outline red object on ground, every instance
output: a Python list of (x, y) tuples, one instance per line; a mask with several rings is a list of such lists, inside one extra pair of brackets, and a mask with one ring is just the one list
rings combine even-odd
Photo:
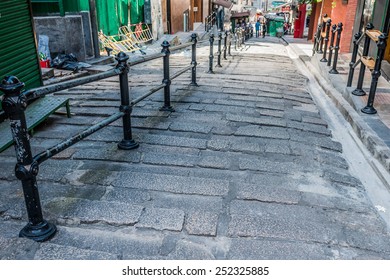
[(45, 61), (40, 61), (40, 64), (41, 68), (50, 68), (50, 60), (43, 60)]

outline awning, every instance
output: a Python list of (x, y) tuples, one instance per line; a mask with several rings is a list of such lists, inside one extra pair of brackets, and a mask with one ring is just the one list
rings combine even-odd
[(212, 0), (212, 3), (217, 5), (222, 6), (228, 9), (231, 9), (233, 5), (232, 1), (228, 0)]
[(237, 12), (232, 14), (231, 17), (232, 18), (240, 18), (249, 17), (250, 15), (250, 11), (246, 11), (244, 12)]

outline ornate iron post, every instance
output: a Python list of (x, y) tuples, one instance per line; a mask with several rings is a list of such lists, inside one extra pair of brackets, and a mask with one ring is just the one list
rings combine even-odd
[(210, 34), (210, 40), (209, 38), (210, 46), (209, 63), (209, 69), (207, 73), (212, 74), (214, 74), (213, 67), (213, 62), (214, 56), (213, 52), (214, 38), (214, 34)]
[(326, 23), (326, 32), (324, 40), (324, 45), (323, 58), (319, 61), (323, 62), (327, 62), (327, 58), (326, 58), (328, 46), (329, 40), (329, 36), (331, 25), (331, 19), (328, 19)]
[(322, 35), (325, 31), (326, 26), (323, 20), (323, 18), (326, 18), (327, 16), (327, 14), (324, 14), (322, 19), (321, 20), (321, 29), (319, 45), (319, 51), (318, 49), (317, 53), (321, 54), (323, 53), (323, 49), (324, 37)]
[[(357, 87), (356, 89), (352, 91), (352, 94), (358, 96), (363, 96), (366, 94), (362, 88), (363, 87), (363, 83), (366, 66), (363, 64), (365, 63), (361, 63), (360, 68)], [(363, 49), (362, 56), (367, 56), (369, 51), (370, 39), (370, 37), (366, 35)], [(366, 27), (367, 30), (371, 30), (375, 27), (370, 23), (368, 23)]]
[(192, 67), (192, 80), (190, 85), (194, 86), (198, 86), (198, 85), (196, 81), (196, 70), (197, 64), (196, 57), (197, 39), (197, 34), (195, 33), (193, 33), (191, 37), (191, 39), (193, 43), (192, 48), (192, 59), (191, 63)]
[(379, 41), (377, 44), (378, 49), (377, 56), (375, 62), (374, 70), (372, 72), (372, 79), (367, 104), (363, 109), (361, 109), (362, 112), (368, 114), (375, 114), (377, 111), (373, 106), (376, 91), (379, 77), (380, 77), (381, 73), (381, 65), (384, 55), (386, 47), (387, 36), (386, 34), (382, 34), (378, 37)]
[(327, 66), (331, 66), (332, 57), (333, 53), (334, 45), (335, 36), (337, 28), (337, 26), (335, 23), (332, 27), (331, 33), (331, 37), (329, 49), (329, 53), (328, 57)]
[(340, 23), (338, 23), (337, 31), (337, 35), (336, 44), (334, 48), (335, 50), (335, 54), (334, 56), (332, 69), (328, 72), (331, 74), (337, 74), (339, 73), (337, 70), (338, 55), (340, 47), (341, 34), (343, 30), (343, 25), (340, 21)]
[(228, 36), (228, 32), (226, 29), (225, 34), (224, 41), (223, 56), (224, 60), (227, 60), (227, 42)]
[(170, 46), (169, 42), (165, 41), (164, 41), (161, 46), (162, 46), (162, 50), (161, 52), (165, 54), (164, 58), (163, 59), (163, 66), (164, 78), (162, 82), (165, 84), (164, 91), (164, 104), (160, 109), (160, 111), (166, 111), (173, 112), (175, 111), (171, 105), (170, 102), (170, 87), (171, 83), (170, 76), (170, 67), (169, 62), (170, 52), (169, 48)]
[(314, 38), (315, 38), (312, 52), (312, 56), (314, 56), (315, 52), (318, 52), (319, 50), (319, 43), (321, 35), (321, 29), (322, 25), (320, 24), (318, 24), (316, 33)]
[(353, 44), (354, 45), (352, 55), (351, 61), (349, 64), (349, 68), (350, 66), (349, 72), (347, 84), (347, 87), (350, 87), (352, 84), (353, 77), (354, 73), (356, 60), (358, 52), (358, 42), (361, 36), (362, 36), (361, 32), (359, 32), (354, 35), (354, 39)]
[(221, 62), (221, 57), (222, 51), (221, 53), (222, 37), (222, 32), (219, 32), (218, 37), (218, 52), (217, 63), (216, 67), (222, 67)]
[(33, 160), (24, 110), (27, 108), (27, 99), (21, 91), (25, 84), (21, 82), (14, 76), (7, 76), (2, 81), (0, 85), (0, 90), (4, 92), (4, 98), (2, 104), (4, 110), (9, 119), (16, 153), (17, 163), (15, 169), (15, 175), (22, 183), (23, 190), (27, 211), (29, 221), (27, 225), (20, 231), (19, 236), (28, 238), (40, 242), (46, 241), (55, 235), (56, 231), (56, 226), (43, 219), (42, 211), (36, 178), (39, 170), (39, 164)]
[(231, 44), (232, 38), (232, 34), (229, 30), (228, 46), (228, 55), (231, 56)]
[(129, 69), (127, 62), (129, 58), (124, 52), (120, 52), (115, 58), (118, 63), (116, 67), (121, 71), (119, 78), (120, 86), (121, 100), (120, 111), (124, 113), (122, 118), (123, 126), (123, 131), (124, 137), (118, 145), (118, 149), (128, 150), (138, 148), (139, 144), (133, 140), (132, 136), (131, 123), (131, 117), (132, 107), (130, 106), (129, 87), (128, 77)]

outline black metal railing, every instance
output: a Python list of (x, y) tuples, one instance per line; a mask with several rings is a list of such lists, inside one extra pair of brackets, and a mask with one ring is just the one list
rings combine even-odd
[(332, 26), (332, 20), (325, 13), (319, 25), (318, 25), (316, 33), (314, 37), (314, 41), (312, 51), (312, 57), (315, 53), (322, 54), (321, 62), (327, 62), (327, 66), (331, 66), (332, 67), (329, 71), (330, 74), (338, 74), (337, 66), (340, 48), (340, 44), (343, 27), (343, 23), (339, 23)]
[[(231, 56), (231, 32), (229, 31), (224, 31), (226, 32), (220, 31), (222, 32), (219, 32), (217, 37), (212, 33), (210, 33), (209, 38), (210, 53), (209, 54), (209, 68), (207, 73), (212, 74), (214, 74), (214, 60), (216, 54), (217, 57), (217, 64), (215, 67), (222, 67), (221, 63), (222, 55), (223, 54), (224, 61), (225, 60), (227, 60), (227, 54)], [(218, 48), (216, 53), (214, 53), (214, 44), (216, 40), (218, 44), (217, 47)], [(222, 46), (222, 41), (224, 44), (223, 49)]]
[[(191, 38), (191, 42), (170, 48), (168, 41), (163, 41), (161, 53), (144, 56), (137, 60), (129, 62), (129, 56), (121, 51), (116, 57), (117, 63), (116, 67), (105, 72), (52, 85), (29, 90), (23, 92), (24, 83), (20, 81), (14, 76), (7, 76), (0, 82), (0, 90), (4, 93), (3, 108), (9, 120), (15, 148), (17, 163), (15, 169), (15, 174), (22, 184), (28, 217), (28, 223), (19, 233), (19, 237), (25, 237), (42, 242), (48, 240), (56, 234), (56, 226), (46, 221), (43, 217), (36, 177), (39, 171), (39, 165), (53, 156), (112, 123), (122, 118), (123, 138), (118, 144), (119, 149), (129, 150), (137, 148), (139, 144), (132, 138), (131, 115), (133, 106), (159, 90), (164, 89), (164, 103), (160, 110), (165, 111), (174, 111), (170, 98), (170, 86), (172, 81), (187, 71), (191, 70), (191, 86), (197, 86), (197, 62), (196, 51), (198, 42), (197, 35), (193, 34)], [(52, 147), (34, 156), (31, 149), (24, 112), (27, 107), (27, 101), (51, 93), (115, 76), (119, 76), (121, 100), (119, 111), (109, 117)], [(151, 89), (143, 95), (135, 99), (130, 99), (128, 75), (131, 66), (153, 60), (163, 58), (163, 80), (161, 84)], [(170, 53), (187, 47), (192, 46), (191, 64), (171, 75), (170, 70)], [(223, 40), (220, 35), (218, 40)]]
[[(361, 111), (367, 114), (374, 114), (378, 111), (373, 107), (378, 81), (378, 80), (381, 75), (381, 64), (384, 57), (387, 41), (387, 34), (383, 33), (378, 30), (374, 30), (374, 26), (370, 23), (368, 23), (364, 32), (362, 33), (359, 32), (354, 35), (353, 49), (348, 78), (347, 87), (351, 87), (355, 68), (360, 64), (360, 70), (356, 89), (352, 90), (352, 95), (361, 96), (367, 95), (363, 89), (363, 85), (366, 67), (370, 70), (372, 76), (367, 104)], [(370, 45), (371, 41), (375, 42), (377, 46), (376, 58), (369, 57)], [(364, 38), (364, 43), (362, 53), (359, 53), (359, 44)], [(358, 55), (360, 56), (357, 62), (356, 60)]]

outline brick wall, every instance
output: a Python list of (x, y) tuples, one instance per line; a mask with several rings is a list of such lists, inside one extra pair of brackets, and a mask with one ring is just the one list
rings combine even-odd
[(355, 16), (357, 5), (357, 0), (349, 0), (347, 4), (342, 4), (342, 0), (336, 0), (336, 6), (332, 10), (330, 15), (332, 19), (332, 24), (342, 22), (343, 24), (343, 30), (341, 38), (340, 47), (340, 52), (349, 52), (352, 41), (353, 34), (353, 29)]
[(332, 8), (332, 0), (324, 0), (316, 5), (318, 5), (316, 10), (315, 19), (315, 24), (313, 28), (314, 33), (313, 34), (314, 36), (318, 23), (317, 24), (320, 13), (322, 15), (326, 14), (331, 17), (332, 21), (332, 25), (341, 22), (343, 23), (343, 30), (341, 38), (340, 47), (340, 53), (350, 52), (352, 42), (353, 34), (353, 29), (358, 0), (349, 0), (347, 4), (343, 4), (341, 0), (335, 0), (336, 7)]

